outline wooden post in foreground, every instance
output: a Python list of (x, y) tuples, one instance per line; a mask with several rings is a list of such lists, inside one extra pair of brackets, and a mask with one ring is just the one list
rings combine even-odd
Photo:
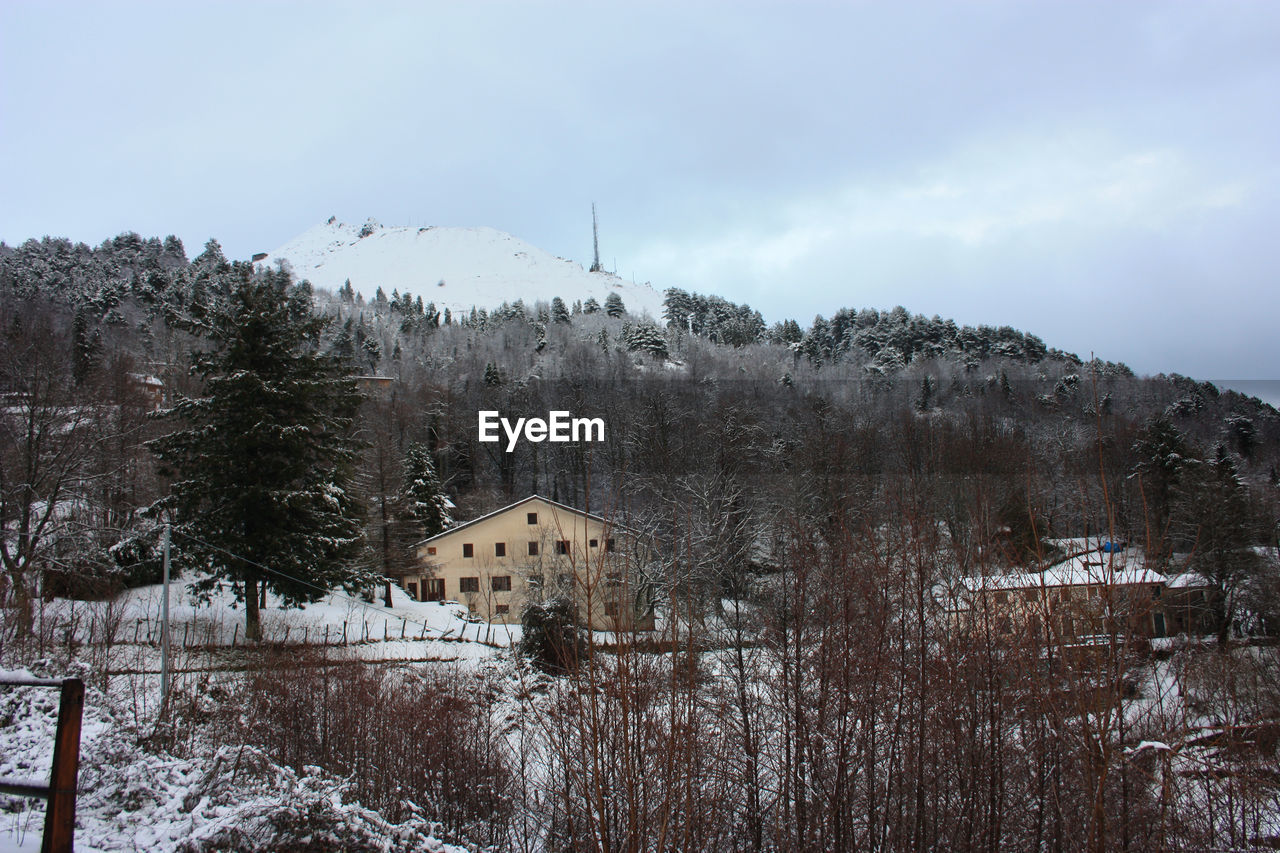
[(79, 748), (84, 697), (84, 685), (82, 680), (74, 678), (62, 682), (58, 721), (53, 756), (53, 762), (41, 853), (72, 853), (74, 838)]

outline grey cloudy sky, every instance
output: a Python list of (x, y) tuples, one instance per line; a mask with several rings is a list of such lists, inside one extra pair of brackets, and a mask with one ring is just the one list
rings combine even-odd
[(1270, 2), (660, 3), (60, 3), (2, 1), (0, 8), (0, 237), (10, 244), (47, 234), (95, 243), (122, 231), (181, 236), (191, 256), (212, 236), (235, 258), (269, 250), (328, 217), (388, 224), (489, 225), (581, 262), (591, 261), (590, 204), (599, 206), (602, 260), (625, 277), (747, 301), (772, 320), (829, 315), (841, 306), (890, 308), (1023, 328), (1064, 349), (1126, 362), (1141, 373), (1179, 372), (1203, 378), (1280, 379), (1276, 274), (1280, 243), (1280, 4)]

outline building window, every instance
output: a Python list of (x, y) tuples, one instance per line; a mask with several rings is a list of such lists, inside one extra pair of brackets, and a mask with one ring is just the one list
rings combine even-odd
[(1003, 605), (1007, 603), (1007, 593), (1003, 592), (997, 592), (994, 597), (996, 605)]
[(506, 548), (504, 542), (495, 543), (495, 557), (506, 557)]
[(618, 613), (618, 605), (616, 601), (606, 601), (604, 604), (604, 614), (608, 617), (617, 617)]
[(567, 555), (569, 552), (569, 540), (556, 540), (556, 553), (560, 555)]
[(463, 551), (462, 556), (465, 558), (473, 558), (474, 554), (474, 550), (473, 543), (464, 543), (462, 547)]
[(606, 538), (605, 543), (605, 550), (608, 552), (612, 552), (616, 550), (616, 544), (614, 538)]
[(436, 555), (437, 551), (436, 546), (428, 546), (427, 551), (428, 555), (432, 556)]
[(530, 525), (538, 525), (538, 514), (535, 512), (528, 512), (527, 515), (527, 523)]
[(459, 589), (460, 593), (479, 593), (479, 577), (461, 577), (459, 580)]
[(528, 544), (528, 552), (529, 556), (537, 556), (539, 552), (538, 547), (538, 542), (534, 541), (530, 541)]
[(598, 539), (589, 539), (589, 548), (598, 548)]
[(508, 604), (495, 604), (494, 611), (495, 615), (507, 615), (510, 609)]
[(496, 592), (501, 591), (510, 591), (512, 587), (511, 584), (511, 576), (494, 576), (491, 580), (492, 590)]

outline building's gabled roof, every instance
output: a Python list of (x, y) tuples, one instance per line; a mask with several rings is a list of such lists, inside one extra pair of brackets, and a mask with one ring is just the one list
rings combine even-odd
[(1213, 583), (1202, 575), (1191, 571), (1171, 576), (1166, 581), (1166, 586), (1171, 589), (1196, 589), (1213, 587)]
[(502, 514), (535, 500), (544, 502), (572, 514), (576, 515), (608, 525), (615, 526), (607, 519), (602, 517), (535, 494), (504, 507), (453, 527), (418, 542), (412, 547), (416, 548), (457, 532), (491, 518)]
[(1095, 550), (1072, 556), (1039, 572), (1023, 572), (1011, 574), (969, 577), (964, 579), (965, 586), (971, 591), (1066, 587), (1070, 586), (1160, 584), (1165, 582), (1164, 576), (1145, 567), (1144, 557), (1134, 551), (1110, 553)]

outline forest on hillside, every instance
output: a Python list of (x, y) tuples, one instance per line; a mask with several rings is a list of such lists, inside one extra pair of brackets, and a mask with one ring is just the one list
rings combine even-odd
[[(418, 531), (406, 510), (405, 462), (415, 444), (425, 448), (459, 519), (471, 517), (536, 492), (571, 504), (669, 523), (674, 507), (697, 503), (724, 509), (742, 529), (780, 530), (780, 519), (803, 520), (827, 538), (876, 525), (896, 515), (885, 491), (909, 483), (965, 554), (962, 561), (1026, 562), (1039, 539), (1097, 534), (1145, 545), (1152, 554), (1186, 551), (1195, 535), (1184, 516), (1216, 470), (1235, 479), (1249, 508), (1250, 544), (1270, 545), (1280, 467), (1280, 416), (1258, 400), (1177, 375), (1137, 378), (1123, 364), (1078, 359), (1010, 327), (964, 327), (904, 310), (842, 309), (803, 328), (793, 319), (767, 326), (758, 313), (718, 297), (669, 290), (665, 318), (633, 317), (621, 305), (573, 304), (480, 306), (457, 318), (405, 294), (358, 294), (349, 288), (312, 294), (316, 309), (330, 321), (313, 346), (347, 359), (357, 374), (391, 376), (395, 382), (367, 397), (361, 413), (359, 491), (370, 512), (367, 563), (393, 569)], [(198, 341), (173, 321), (217, 292), (230, 267), (214, 241), (189, 263), (180, 242), (122, 235), (95, 248), (52, 238), (0, 249), (0, 292), (7, 318), (3, 394), (27, 392), (38, 368), (52, 395), (104, 404), (74, 417), (110, 416), (65, 477), (96, 471), (75, 536), (54, 548), (65, 563), (78, 553), (94, 568), (128, 581), (153, 522), (139, 515), (164, 488), (144, 444), (165, 427), (148, 414), (146, 376), (160, 380), (166, 401), (194, 390), (188, 364)], [(603, 444), (518, 444), (513, 452), (477, 441), (476, 413), (483, 408), (531, 418), (555, 409), (605, 420)], [(763, 537), (752, 548), (762, 572), (770, 560)]]
[[(259, 715), (178, 711), (221, 738), (244, 737), (290, 767), (318, 765), (357, 776), (361, 797), (393, 822), (424, 808), (456, 838), (506, 849), (783, 850), (862, 849), (1244, 849), (1280, 838), (1280, 789), (1274, 770), (1280, 685), (1273, 641), (1280, 614), (1276, 532), (1280, 489), (1280, 415), (1261, 401), (1182, 376), (1137, 377), (1122, 364), (1076, 357), (1010, 327), (968, 327), (901, 309), (839, 309), (828, 318), (773, 323), (720, 297), (668, 290), (665, 317), (632, 316), (618, 300), (478, 306), (460, 317), (400, 293), (326, 292), (227, 260), (213, 240), (191, 261), (178, 241), (123, 235), (94, 248), (49, 238), (0, 249), (0, 393), (5, 405), (2, 495), (5, 608), (43, 594), (90, 599), (158, 579), (159, 533), (173, 482), (151, 449), (174, 425), (153, 411), (204, 393), (192, 357), (208, 344), (193, 330), (242, 281), (268, 279), (321, 316), (305, 346), (345, 365), (348, 375), (375, 376), (349, 426), (351, 497), (362, 506), (363, 537), (351, 557), (370, 575), (396, 576), (429, 528), (418, 483), (426, 469), (457, 520), (472, 518), (534, 493), (618, 519), (657, 542), (655, 563), (634, 567), (637, 590), (682, 628), (666, 638), (620, 640), (562, 679), (521, 669), (517, 687), (476, 678), (475, 690), (361, 675), (333, 696), (325, 670), (249, 669), (239, 699)], [(1081, 656), (1050, 631), (960, 631), (937, 599), (967, 579), (1038, 568), (1062, 558), (1061, 540), (1083, 537), (1130, 543), (1155, 571), (1208, 578), (1216, 643), (1152, 653), (1113, 631), (1101, 655)], [(526, 418), (561, 409), (606, 423), (603, 443), (479, 443), (480, 409)], [(416, 725), (402, 740), (388, 724), (376, 748), (405, 786), (370, 774), (370, 742), (356, 743), (358, 710), (381, 704)], [(449, 734), (459, 742), (449, 774), (412, 776), (425, 746)], [(309, 725), (353, 735), (351, 741), (312, 743), (297, 734)], [(412, 697), (446, 704), (432, 719), (417, 719)], [(10, 639), (22, 621), (5, 616)]]

